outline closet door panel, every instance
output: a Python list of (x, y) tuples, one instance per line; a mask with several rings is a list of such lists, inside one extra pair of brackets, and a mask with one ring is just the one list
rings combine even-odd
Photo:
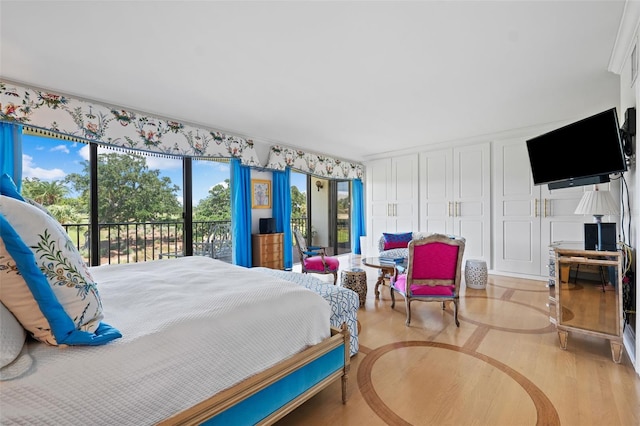
[(392, 177), (391, 181), (392, 189), (392, 198), (399, 201), (416, 203), (419, 195), (418, 186), (418, 154), (403, 156), (392, 159)]
[(419, 230), (423, 232), (453, 234), (453, 216), (454, 210), (452, 149), (439, 150), (422, 152), (419, 156), (419, 173), (420, 183), (419, 187), (420, 195), (420, 217)]
[(486, 250), (486, 246), (484, 242), (491, 238), (486, 232), (486, 228), (481, 220), (466, 220), (459, 223), (460, 227), (458, 235), (462, 236), (466, 239), (465, 246), (464, 259), (489, 259), (490, 255)]
[(454, 195), (456, 199), (463, 200), (471, 198), (482, 198), (488, 195), (489, 188), (488, 183), (490, 175), (488, 169), (489, 165), (488, 152), (483, 145), (476, 147), (475, 146), (462, 148), (454, 150), (454, 165), (455, 169), (454, 190)]
[(491, 151), (489, 143), (482, 143), (453, 149), (454, 193), (454, 234), (459, 235), (466, 238), (465, 259), (478, 259), (485, 260), (490, 268), (492, 267), (491, 244), (491, 208), (490, 179), (491, 181), (490, 159)]
[(494, 266), (496, 270), (500, 271), (532, 275), (538, 275), (540, 268), (540, 217), (541, 211), (540, 188), (533, 185), (525, 139), (510, 140), (494, 142), (493, 147), (494, 181), (494, 227), (495, 231), (494, 250)]
[[(538, 254), (533, 252), (533, 248), (531, 242), (535, 237), (531, 221), (525, 220), (520, 221), (516, 220), (502, 221), (502, 229), (504, 235), (508, 235), (517, 236), (517, 238), (506, 238), (501, 241), (502, 245), (503, 260), (507, 262), (526, 264), (531, 265), (535, 263)], [(531, 270), (527, 273), (535, 273), (535, 271)]]

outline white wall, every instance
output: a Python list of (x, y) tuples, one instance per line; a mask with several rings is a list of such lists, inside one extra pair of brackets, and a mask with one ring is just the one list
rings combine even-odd
[[(329, 185), (327, 180), (314, 177), (311, 178), (311, 209), (312, 227), (317, 233), (312, 241), (312, 245), (327, 247), (329, 244), (329, 216), (328, 212), (329, 200)], [(317, 180), (323, 184), (323, 188), (318, 191), (316, 185)]]
[[(252, 234), (259, 233), (259, 218), (268, 218), (272, 217), (272, 209), (270, 208), (268, 209), (252, 209)], [(272, 173), (267, 171), (260, 171), (252, 168), (251, 173), (251, 179), (258, 179), (272, 181)], [(270, 193), (271, 203), (273, 203), (273, 193)], [(271, 188), (273, 192), (273, 185)]]
[[(627, 1), (621, 22), (616, 43), (613, 49), (609, 69), (620, 76), (620, 103), (619, 110), (621, 125), (624, 120), (624, 113), (628, 107), (637, 107), (640, 102), (640, 78), (632, 76), (632, 52), (635, 46), (640, 54), (640, 46), (638, 46), (640, 17), (640, 2), (634, 1)], [(633, 260), (637, 257), (637, 247), (640, 247), (640, 233), (638, 229), (640, 216), (640, 174), (637, 170), (638, 165), (632, 165), (625, 175), (628, 191), (622, 188), (624, 198), (628, 200), (628, 216), (623, 224), (628, 229), (626, 242), (634, 248)], [(624, 341), (625, 347), (634, 363), (636, 371), (640, 374), (640, 340), (637, 335), (640, 323), (636, 314), (635, 337), (625, 329)], [(638, 292), (637, 262), (634, 261), (633, 269), (636, 276), (636, 307), (640, 306), (640, 292)], [(634, 157), (637, 162), (639, 152), (637, 141), (634, 148)], [(637, 55), (636, 59), (635, 69), (638, 70)]]

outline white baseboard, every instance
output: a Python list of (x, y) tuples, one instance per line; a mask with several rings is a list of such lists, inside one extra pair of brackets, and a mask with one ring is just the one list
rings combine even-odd
[(635, 368), (636, 372), (640, 375), (640, 365), (636, 365), (636, 339), (635, 334), (633, 330), (630, 326), (626, 325), (624, 329), (623, 336), (623, 341), (625, 349), (631, 361)]
[(516, 273), (506, 272), (502, 271), (490, 270), (487, 272), (491, 275), (494, 275), (510, 277), (527, 279), (539, 281), (548, 281), (549, 277), (547, 276), (532, 275)]

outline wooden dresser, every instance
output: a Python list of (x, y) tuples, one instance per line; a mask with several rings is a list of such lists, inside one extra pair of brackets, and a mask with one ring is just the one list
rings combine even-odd
[(283, 254), (283, 233), (274, 233), (270, 234), (252, 234), (252, 252), (253, 266), (256, 267), (261, 266), (280, 270), (284, 269)]

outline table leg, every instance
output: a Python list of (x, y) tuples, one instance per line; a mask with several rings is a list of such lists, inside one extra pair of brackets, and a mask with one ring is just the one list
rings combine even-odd
[(621, 363), (622, 360), (623, 346), (621, 342), (610, 340), (610, 345), (612, 354), (612, 358), (615, 363)]
[(376, 298), (379, 298), (380, 293), (378, 289), (379, 285), (385, 285), (385, 277), (389, 276), (389, 280), (390, 279), (392, 278), (390, 277), (396, 273), (396, 271), (395, 267), (391, 268), (387, 267), (383, 267), (379, 269), (381, 269), (381, 273), (379, 276), (375, 286), (375, 294)]
[(564, 330), (557, 330), (560, 343), (562, 349), (565, 350), (567, 349), (567, 346), (568, 332)]
[(384, 272), (379, 275), (375, 285), (374, 292), (375, 290), (375, 297), (378, 298), (380, 293), (378, 289), (378, 288), (380, 285), (384, 285)]

